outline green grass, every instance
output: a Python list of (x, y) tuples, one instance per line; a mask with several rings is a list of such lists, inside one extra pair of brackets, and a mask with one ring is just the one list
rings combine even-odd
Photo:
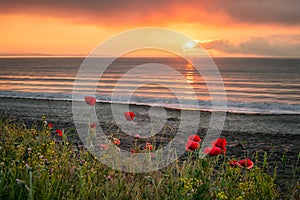
[[(50, 129), (46, 128), (39, 130), (35, 128), (27, 128), (21, 123), (12, 123), (8, 118), (1, 118), (0, 123), (0, 132), (1, 136), (0, 147), (0, 199), (124, 199), (276, 199), (281, 195), (275, 184), (276, 175), (272, 176), (265, 173), (263, 168), (256, 166), (249, 170), (229, 167), (228, 158), (221, 155), (216, 157), (206, 157), (202, 159), (194, 159), (192, 154), (182, 163), (176, 162), (166, 168), (153, 172), (136, 174), (123, 172), (114, 170), (102, 164), (83, 148), (77, 147), (68, 142), (66, 136), (59, 140), (55, 137)], [(288, 199), (295, 199), (299, 197), (299, 181), (284, 195)]]

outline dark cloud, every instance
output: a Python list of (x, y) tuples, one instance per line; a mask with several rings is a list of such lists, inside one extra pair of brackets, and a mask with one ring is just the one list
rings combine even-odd
[[(159, 6), (158, 4), (153, 2), (154, 1), (138, 0), (125, 1), (119, 0), (106, 1), (96, 0), (88, 0), (84, 1), (80, 0), (70, 0), (60, 1), (42, 0), (44, 1), (36, 0), (29, 0), (25, 1), (11, 0), (10, 1), (0, 0), (1, 5), (0, 9), (4, 12), (16, 11), (18, 12), (34, 10), (38, 11), (38, 8), (45, 11), (50, 10), (54, 12), (58, 10), (75, 11), (78, 11), (78, 13), (74, 12), (73, 15), (75, 15), (81, 12), (85, 12), (98, 13), (99, 15), (104, 14), (112, 14), (116, 12), (124, 12), (130, 14), (130, 12), (138, 8), (144, 9), (147, 11)], [(171, 1), (162, 1), (162, 7), (166, 4), (171, 3)], [(56, 8), (57, 10), (51, 10)]]
[(256, 37), (236, 45), (224, 40), (214, 40), (199, 44), (207, 50), (211, 50), (211, 49), (227, 53), (232, 53), (249, 55), (268, 56), (293, 57), (300, 57), (300, 35), (292, 35), (282, 36), (277, 35), (267, 38)]
[[(93, 22), (95, 21), (120, 23), (121, 24), (125, 22), (147, 21), (160, 22), (155, 16), (159, 16), (160, 20), (171, 20), (175, 18), (184, 21), (198, 22), (211, 21), (215, 21), (214, 15), (222, 13), (230, 18), (232, 22), (247, 23), (267, 23), (300, 24), (300, 11), (299, 13), (300, 4), (300, 0), (253, 0), (249, 1), (227, 0), (198, 0), (190, 1), (168, 0), (157, 1), (143, 0), (132, 0), (128, 1), (120, 0), (111, 0), (107, 1), (101, 0), (89, 0), (85, 1), (79, 0), (67, 0), (63, 1), (47, 0), (29, 0), (25, 1), (13, 0), (0, 0), (0, 13), (22, 13), (41, 14), (59, 17), (67, 17), (71, 19), (79, 19)], [(203, 13), (208, 14), (209, 18), (205, 18)]]
[(174, 1), (168, 0), (161, 1), (137, 0), (133, 0), (129, 1), (119, 0), (103, 1), (105, 0), (89, 0), (85, 1), (79, 0), (67, 0), (63, 1), (47, 0), (32, 0), (24, 1), (12, 0), (10, 1), (0, 0), (0, 13), (10, 13), (33, 14), (67, 18), (76, 21), (81, 21), (93, 23), (100, 22), (105, 24), (116, 23), (123, 24), (131, 21), (134, 22), (146, 20), (155, 14), (159, 12), (162, 18), (168, 18), (167, 16), (173, 13), (172, 8), (181, 1), (175, 0)]
[(108, 24), (113, 23), (124, 24), (137, 21), (144, 18), (151, 17), (153, 11), (157, 12), (161, 12), (161, 9), (167, 6), (166, 3), (170, 1), (168, 1), (161, 3), (153, 3), (156, 1), (138, 0), (125, 1), (119, 0), (106, 1), (96, 0), (90, 0), (84, 1), (74, 0), (56, 1), (42, 0), (44, 1), (34, 0), (22, 1), (12, 0), (10, 1), (0, 0), (0, 10), (1, 14), (9, 13), (18, 14), (28, 14), (50, 16), (61, 18), (66, 18), (72, 21), (88, 23), (95, 23)]
[(239, 1), (235, 0), (228, 0), (224, 1), (218, 0), (218, 3), (213, 4), (220, 10), (222, 10), (227, 13), (228, 13), (233, 21), (249, 23), (249, 22), (254, 23), (273, 23), (296, 24), (300, 24), (300, 14), (299, 10), (300, 6), (300, 0), (248, 0), (250, 1), (244, 0)]

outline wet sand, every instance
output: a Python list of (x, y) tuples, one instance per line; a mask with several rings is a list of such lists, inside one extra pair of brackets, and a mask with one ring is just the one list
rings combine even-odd
[[(227, 147), (227, 156), (238, 158), (250, 157), (258, 152), (259, 157), (259, 161), (258, 165), (262, 164), (264, 153), (273, 154), (269, 157), (270, 173), (272, 172), (274, 166), (277, 166), (277, 174), (282, 177), (278, 180), (283, 184), (288, 179), (292, 179), (294, 171), (293, 167), (297, 160), (300, 149), (300, 115), (275, 115), (253, 114), (239, 114), (227, 113), (221, 136), (226, 138), (228, 142)], [(74, 120), (72, 112), (72, 101), (63, 101), (41, 100), (9, 98), (0, 98), (0, 113), (4, 112), (8, 114), (18, 121), (23, 121), (28, 127), (36, 122), (40, 124), (42, 115), (47, 117), (48, 123), (54, 124), (54, 129), (63, 129), (67, 130), (74, 127)], [(116, 124), (113, 116), (111, 112), (111, 104), (107, 103), (97, 103), (95, 107), (98, 119), (98, 123), (106, 133), (115, 132), (117, 130), (122, 132)], [(173, 109), (166, 109), (165, 126), (171, 127), (171, 131), (162, 136), (160, 131), (155, 137), (161, 137), (172, 138), (176, 132), (181, 119), (181, 111)], [(149, 114), (150, 107), (144, 106), (131, 105), (130, 108), (136, 114), (135, 123), (143, 127), (145, 134), (154, 128), (149, 125), (151, 121)], [(189, 111), (191, 115), (200, 114), (200, 125), (197, 132), (203, 139), (209, 126), (211, 116), (210, 112)], [(133, 139), (126, 134), (121, 137), (123, 148), (129, 148), (132, 144)], [(285, 151), (287, 155), (287, 162), (285, 167), (283, 167), (282, 156)], [(300, 175), (298, 170), (294, 177), (299, 181)], [(158, 107), (157, 118), (159, 122), (159, 114), (163, 109)], [(167, 142), (170, 140), (159, 140)], [(87, 123), (83, 121), (79, 123)]]

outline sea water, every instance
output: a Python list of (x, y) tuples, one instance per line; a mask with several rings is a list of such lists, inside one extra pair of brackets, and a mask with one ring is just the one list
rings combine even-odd
[[(218, 110), (225, 110), (229, 112), (247, 113), (292, 114), (300, 114), (300, 59), (274, 58), (212, 58), (221, 76), (222, 85), (224, 83), (224, 91), (218, 88), (212, 90), (207, 85), (206, 80), (210, 78), (202, 74), (190, 63), (180, 58), (175, 57), (159, 58), (126, 57), (117, 59), (110, 66), (102, 66), (100, 58), (97, 64), (99, 68), (107, 67), (100, 77), (98, 72), (88, 72), (86, 78), (80, 75), (80, 85), (74, 90), (74, 82), (84, 58), (49, 57), (37, 58), (0, 58), (0, 97), (24, 98), (58, 100), (72, 100), (73, 94), (94, 95), (98, 102), (111, 102), (161, 106), (172, 108), (198, 109), (207, 111)], [(154, 65), (158, 63), (171, 68), (180, 74), (181, 78), (159, 70), (149, 73), (143, 73), (137, 74), (129, 72), (139, 66), (150, 63)], [(212, 100), (219, 101), (211, 96), (226, 95), (226, 106), (217, 107), (213, 105)], [(192, 94), (187, 88), (193, 88)]]

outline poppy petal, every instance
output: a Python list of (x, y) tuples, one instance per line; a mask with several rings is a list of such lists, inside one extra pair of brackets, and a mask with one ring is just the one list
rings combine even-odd
[(153, 147), (151, 143), (150, 142), (146, 142), (146, 145), (144, 147), (145, 150), (148, 150), (152, 151), (153, 149)]
[(246, 158), (247, 159), (240, 160), (237, 162), (240, 166), (245, 168), (250, 169), (254, 166), (254, 164), (250, 159)]
[(96, 127), (96, 123), (92, 123), (91, 125), (90, 123), (90, 128), (95, 128)]
[(189, 151), (193, 151), (199, 148), (200, 146), (200, 144), (199, 143), (192, 140), (188, 140), (186, 144), (186, 150)]
[(217, 138), (216, 140), (212, 142), (212, 146), (214, 146), (218, 147), (222, 149), (225, 148), (225, 147), (227, 143), (226, 139), (224, 138)]
[(188, 138), (188, 140), (191, 140), (197, 142), (201, 142), (201, 138), (197, 135), (190, 135)]
[(62, 137), (63, 133), (62, 134), (62, 130), (59, 130), (59, 129), (54, 132), (57, 133), (58, 136)]
[(207, 147), (204, 149), (204, 154), (209, 154), (207, 155), (213, 156), (213, 157), (218, 155), (221, 154), (222, 150), (218, 147), (215, 146), (211, 148)]
[(135, 134), (134, 138), (136, 139), (140, 139), (141, 136), (139, 134)]
[(85, 96), (85, 101), (88, 105), (93, 106), (94, 106), (96, 102), (96, 98), (91, 96)]
[(116, 138), (113, 138), (113, 144), (119, 146), (120, 144), (120, 140)]
[(124, 115), (126, 120), (128, 121), (132, 121), (134, 119), (135, 115), (133, 112), (125, 112)]

